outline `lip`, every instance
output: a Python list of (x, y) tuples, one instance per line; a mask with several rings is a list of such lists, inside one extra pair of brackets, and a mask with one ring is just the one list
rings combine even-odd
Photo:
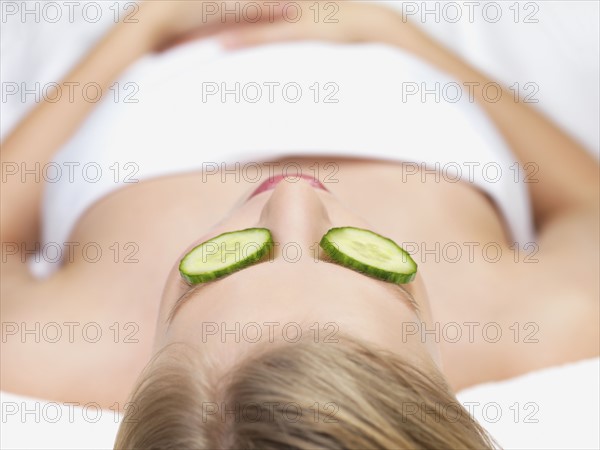
[(258, 186), (256, 190), (248, 198), (248, 200), (264, 192), (275, 189), (276, 186), (285, 179), (288, 178), (294, 180), (290, 182), (296, 182), (301, 179), (308, 181), (311, 186), (315, 188), (323, 190), (329, 193), (329, 190), (317, 179), (313, 177), (305, 175), (297, 175), (289, 176), (283, 175), (280, 175), (269, 178)]

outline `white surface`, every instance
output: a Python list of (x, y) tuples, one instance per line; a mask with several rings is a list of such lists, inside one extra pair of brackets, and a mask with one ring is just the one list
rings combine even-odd
[(537, 371), (504, 382), (483, 384), (460, 392), (458, 398), (469, 411), (473, 411), (475, 417), (497, 440), (501, 447), (508, 449), (600, 449), (600, 359), (594, 358), (576, 363)]
[(1, 413), (0, 434), (0, 448), (4, 450), (13, 449), (31, 450), (36, 449), (45, 450), (54, 449), (58, 450), (77, 449), (112, 449), (121, 416), (113, 411), (109, 410), (101, 410), (92, 403), (84, 405), (71, 405), (60, 402), (51, 402), (17, 395), (5, 392), (0, 392)]
[[(574, 2), (533, 2), (540, 7), (537, 24), (527, 24), (506, 20), (493, 24), (480, 20), (458, 23), (426, 21), (424, 27), (475, 64), (506, 84), (533, 82), (539, 85), (538, 106), (584, 144), (591, 153), (598, 154), (600, 148), (598, 131), (599, 111), (599, 97), (598, 2), (592, 1)], [(458, 396), (462, 402), (476, 402), (481, 406), (472, 405), (476, 415), (505, 448), (525, 449), (576, 448), (600, 448), (598, 427), (599, 415), (599, 359), (594, 359), (574, 365), (549, 369), (505, 382), (483, 385), (463, 392)], [(9, 21), (1, 24), (0, 75), (2, 82), (11, 81), (45, 82), (58, 80), (111, 23), (108, 12), (99, 23), (23, 24)], [(75, 407), (71, 421), (68, 406), (61, 411), (61, 421), (52, 423), (57, 414), (53, 404), (44, 408), (44, 403), (39, 403), (37, 422), (35, 413), (21, 416), (24, 401), (28, 410), (36, 410), (35, 400), (28, 400), (11, 394), (1, 393), (2, 413), (0, 447), (30, 449), (111, 448), (117, 426), (113, 411), (104, 412), (97, 423), (90, 423), (94, 410), (83, 411)], [(12, 100), (1, 103), (0, 138), (4, 136), (33, 104)], [(482, 414), (484, 405), (499, 403), (502, 419), (494, 423), (490, 420), (495, 409), (489, 406), (485, 418)], [(525, 418), (538, 419), (538, 423), (527, 422)], [(519, 411), (519, 420), (515, 421), (515, 410)], [(9, 414), (16, 406), (18, 414)], [(391, 7), (399, 7), (398, 1)]]

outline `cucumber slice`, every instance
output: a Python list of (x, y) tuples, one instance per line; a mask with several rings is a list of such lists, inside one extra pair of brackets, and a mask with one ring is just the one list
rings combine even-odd
[(407, 252), (391, 240), (368, 230), (351, 227), (331, 228), (320, 241), (320, 245), (330, 258), (340, 264), (354, 270), (382, 280), (399, 284), (408, 283), (416, 277), (417, 265)]
[(258, 261), (269, 252), (273, 245), (272, 235), (268, 229), (260, 228), (251, 228), (244, 230), (225, 233), (204, 242), (187, 253), (181, 261), (179, 267), (180, 274), (189, 284), (198, 284), (214, 280), (242, 269)]

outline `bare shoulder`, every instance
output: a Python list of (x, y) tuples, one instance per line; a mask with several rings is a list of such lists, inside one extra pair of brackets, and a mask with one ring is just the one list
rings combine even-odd
[[(459, 323), (465, 314), (470, 314), (473, 322), (489, 325), (487, 335), (481, 329), (472, 341), (455, 343), (442, 341), (442, 352), (446, 354), (445, 367), (453, 386), (459, 389), (483, 382), (506, 379), (536, 370), (598, 356), (600, 352), (600, 300), (599, 277), (600, 269), (598, 245), (598, 216), (593, 210), (572, 212), (556, 219), (541, 232), (537, 241), (517, 252), (513, 247), (505, 253), (511, 256), (492, 266), (481, 264), (475, 282), (469, 282), (469, 295), (464, 295), (464, 305), (456, 314), (449, 309), (444, 316)], [(464, 365), (478, 367), (478, 371), (464, 371)]]
[(516, 286), (523, 300), (520, 314), (526, 314), (535, 318), (534, 325), (538, 329), (536, 342), (532, 342), (532, 348), (523, 354), (529, 359), (527, 363), (543, 366), (564, 363), (584, 358), (597, 356), (600, 352), (600, 287), (599, 283), (600, 266), (598, 216), (597, 210), (591, 209), (564, 214), (545, 227), (536, 246), (536, 253), (526, 262), (522, 262), (516, 266), (515, 280)]
[(19, 275), (19, 269), (4, 268), (12, 273), (11, 287), (2, 290), (2, 338), (1, 343), (2, 363), (0, 372), (3, 390), (56, 401), (85, 403), (94, 402), (109, 408), (115, 401), (124, 402), (135, 378), (148, 358), (152, 333), (141, 324), (138, 314), (134, 316), (124, 308), (116, 309), (117, 302), (125, 304), (126, 297), (115, 293), (114, 284), (106, 282), (106, 277), (77, 265), (68, 265), (47, 280), (39, 281)]

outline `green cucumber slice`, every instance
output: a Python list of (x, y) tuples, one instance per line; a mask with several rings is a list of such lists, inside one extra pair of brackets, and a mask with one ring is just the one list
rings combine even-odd
[(251, 228), (239, 231), (224, 233), (199, 245), (186, 254), (179, 264), (179, 270), (182, 277), (190, 284), (198, 284), (214, 280), (242, 269), (258, 261), (269, 252), (273, 245), (272, 235), (268, 229), (260, 228)]
[(382, 280), (399, 284), (408, 283), (416, 277), (417, 265), (407, 252), (390, 239), (368, 230), (351, 227), (331, 228), (320, 241), (320, 245), (330, 258), (336, 262), (351, 269)]

